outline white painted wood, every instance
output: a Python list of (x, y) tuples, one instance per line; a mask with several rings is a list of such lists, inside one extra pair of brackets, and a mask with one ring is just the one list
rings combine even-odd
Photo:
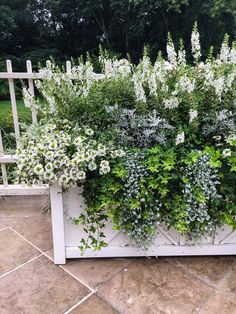
[(17, 156), (15, 155), (4, 155), (0, 156), (0, 161), (1, 165), (3, 162), (3, 164), (16, 163), (17, 159)]
[[(33, 79), (29, 78), (28, 80), (29, 90), (32, 96), (34, 97), (35, 95), (34, 90), (34, 86)], [(32, 73), (32, 65), (30, 60), (28, 60), (26, 61), (27, 73), (33, 74)], [(32, 121), (33, 123), (37, 123), (37, 116), (36, 112), (34, 108), (32, 108)]]
[(66, 61), (66, 72), (67, 74), (71, 74), (71, 61)]
[[(10, 78), (8, 79), (9, 85), (10, 96), (12, 109), (14, 126), (16, 141), (17, 146), (19, 145), (20, 131), (19, 126), (17, 109), (15, 91), (13, 79)], [(8, 73), (12, 73), (12, 65), (10, 60), (8, 60), (6, 61), (7, 71)]]
[[(121, 231), (113, 230), (112, 227), (111, 222), (108, 222), (104, 230), (108, 246), (99, 251), (95, 251), (88, 249), (82, 256), (78, 247), (81, 237), (87, 237), (81, 226), (77, 226), (71, 223), (71, 217), (78, 217), (79, 215), (85, 208), (84, 200), (80, 194), (80, 188), (74, 188), (62, 194), (64, 214), (64, 220), (63, 227), (60, 221), (61, 232), (59, 229), (59, 225), (57, 230), (58, 234), (64, 234), (64, 248), (66, 258), (88, 258), (111, 257), (145, 256), (167, 256), (222, 255), (236, 255), (236, 232), (233, 232), (229, 226), (225, 226), (217, 230), (218, 236), (222, 232), (221, 242), (214, 244), (213, 241), (213, 237), (204, 239), (198, 243), (186, 241), (185, 237), (181, 236), (177, 237), (178, 233), (174, 229), (168, 230), (164, 225), (158, 225), (157, 230), (156, 237), (153, 244), (152, 244), (147, 252), (137, 248), (133, 242), (127, 239)], [(55, 246), (54, 250), (58, 250)]]
[[(8, 181), (7, 172), (6, 164), (2, 163), (1, 164), (1, 169), (2, 175), (3, 185), (6, 186), (8, 185)], [(0, 130), (0, 157), (4, 155), (3, 144), (2, 140), (1, 129)]]
[(86, 250), (86, 254), (82, 255), (77, 247), (66, 247), (66, 258), (94, 258), (117, 257), (148, 257), (155, 256), (153, 257), (166, 256), (195, 256), (204, 255), (208, 256), (215, 255), (236, 255), (236, 244), (228, 244), (226, 245), (222, 245), (188, 246), (171, 246), (165, 245), (157, 247), (156, 250), (152, 250), (147, 252), (140, 250), (134, 247), (116, 247), (118, 246), (111, 247), (111, 246), (103, 248), (101, 251), (94, 251), (90, 249)]
[[(44, 77), (44, 75), (40, 73), (32, 73), (32, 74), (25, 72), (15, 72), (11, 73), (5, 72), (0, 72), (0, 79), (43, 79)], [(97, 73), (99, 74), (95, 74), (95, 79), (101, 79), (105, 76), (102, 74)], [(75, 77), (71, 74), (67, 74), (69, 78), (73, 79)]]
[(47, 185), (39, 186), (29, 186), (14, 184), (15, 185), (12, 184), (5, 186), (4, 185), (0, 185), (0, 196), (4, 196), (23, 195), (44, 195), (48, 195), (49, 193), (49, 188)]
[(61, 189), (58, 184), (53, 184), (50, 188), (51, 209), (52, 225), (53, 238), (54, 256), (54, 263), (57, 264), (64, 264), (66, 263), (65, 254), (65, 240), (64, 223), (63, 204), (62, 197), (62, 193)]

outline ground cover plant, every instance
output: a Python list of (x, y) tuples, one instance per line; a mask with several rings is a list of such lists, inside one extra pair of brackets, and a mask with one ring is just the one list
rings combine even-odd
[(115, 228), (120, 229), (142, 249), (148, 249), (155, 237), (157, 224), (162, 223), (173, 228), (193, 241), (214, 233), (216, 227), (225, 223), (236, 228), (236, 89), (236, 48), (234, 42), (230, 46), (226, 35), (217, 57), (213, 57), (213, 48), (210, 49), (207, 59), (202, 58), (198, 29), (195, 23), (191, 38), (192, 60), (186, 63), (183, 41), (176, 49), (169, 34), (166, 50), (169, 59), (165, 60), (160, 52), (155, 63), (151, 63), (146, 51), (138, 66), (127, 60), (108, 59), (105, 51), (100, 52), (100, 62), (103, 75), (98, 77), (94, 72), (92, 62), (88, 59), (73, 65), (72, 72), (75, 79), (68, 79), (64, 71), (54, 64), (40, 70), (46, 78), (35, 83), (43, 99), (38, 103), (25, 87), (23, 94), (26, 106), (32, 107), (40, 113), (41, 119), (39, 125), (33, 125), (24, 133), (20, 147), (17, 152), (19, 157), (16, 175), (18, 181), (30, 184), (42, 182), (51, 184), (58, 181), (64, 190), (76, 185), (82, 186), (87, 208), (80, 216), (72, 219), (74, 223), (81, 224), (88, 235), (80, 244), (81, 252), (88, 248), (101, 249), (107, 243), (102, 229), (108, 219), (112, 219)]

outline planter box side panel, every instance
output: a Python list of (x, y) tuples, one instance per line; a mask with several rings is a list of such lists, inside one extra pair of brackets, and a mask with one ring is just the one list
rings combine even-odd
[(65, 227), (65, 249), (67, 258), (108, 257), (143, 256), (162, 256), (195, 255), (232, 255), (236, 254), (236, 232), (226, 225), (221, 228), (217, 229), (214, 237), (209, 237), (204, 239), (198, 243), (193, 243), (189, 242), (172, 228), (168, 230), (165, 225), (158, 225), (156, 237), (154, 242), (147, 252), (138, 248), (130, 241), (125, 237), (122, 231), (113, 230), (111, 222), (108, 222), (105, 228), (104, 232), (106, 236), (106, 240), (108, 246), (99, 251), (88, 250), (81, 256), (80, 250), (78, 248), (81, 238), (86, 238), (86, 234), (81, 226), (76, 226), (70, 222), (70, 218), (78, 217), (85, 207), (85, 203), (80, 193), (80, 188), (74, 188), (63, 194), (64, 221)]

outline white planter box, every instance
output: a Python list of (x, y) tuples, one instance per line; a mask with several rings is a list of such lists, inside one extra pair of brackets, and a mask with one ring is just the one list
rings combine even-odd
[(69, 223), (68, 217), (78, 217), (84, 206), (82, 197), (79, 194), (79, 188), (70, 189), (70, 191), (62, 194), (59, 186), (55, 184), (50, 188), (51, 202), (52, 223), (53, 231), (54, 255), (55, 264), (66, 264), (66, 258), (116, 257), (141, 256), (173, 256), (196, 255), (232, 255), (236, 254), (236, 232), (226, 225), (216, 231), (214, 237), (206, 238), (200, 243), (191, 244), (187, 242), (185, 238), (177, 233), (174, 229), (167, 230), (164, 225), (158, 226), (157, 233), (154, 243), (147, 252), (141, 250), (127, 240), (121, 231), (116, 231), (112, 229), (112, 224), (108, 223), (105, 229), (106, 240), (108, 246), (99, 251), (87, 250), (82, 256), (78, 247), (81, 237), (86, 237), (82, 227)]

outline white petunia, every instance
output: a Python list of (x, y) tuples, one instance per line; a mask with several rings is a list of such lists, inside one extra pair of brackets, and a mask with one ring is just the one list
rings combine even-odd
[(99, 172), (101, 175), (106, 174), (110, 172), (110, 169), (109, 162), (105, 160), (102, 160), (100, 164), (100, 168)]
[(84, 180), (86, 177), (86, 173), (83, 171), (79, 171), (78, 174), (78, 179), (80, 180)]
[(36, 175), (40, 175), (43, 174), (44, 170), (43, 166), (41, 165), (43, 164), (37, 164), (34, 168), (34, 172)]

